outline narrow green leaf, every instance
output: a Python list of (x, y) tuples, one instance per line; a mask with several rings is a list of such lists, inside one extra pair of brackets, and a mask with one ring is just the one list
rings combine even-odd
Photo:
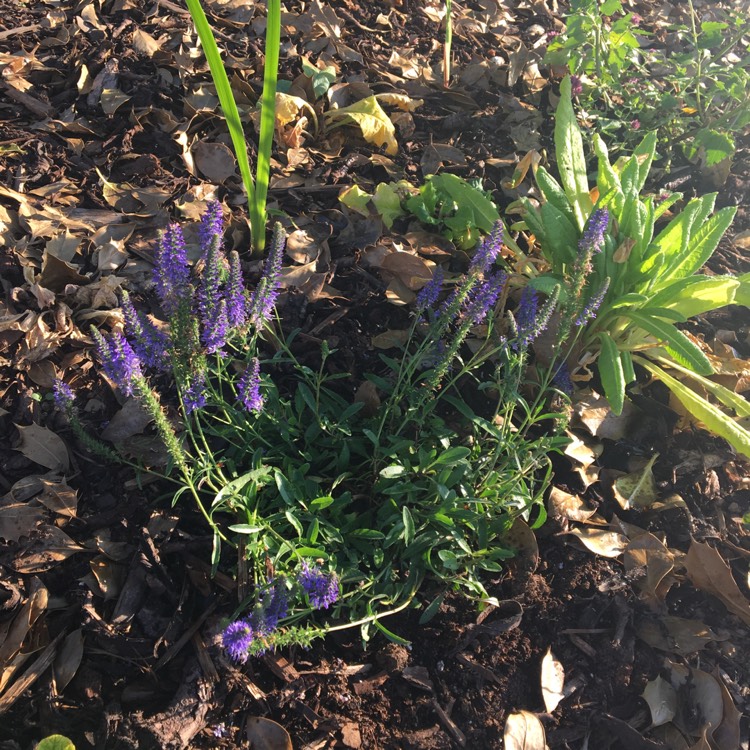
[(700, 374), (708, 375), (713, 373), (713, 369), (708, 359), (702, 351), (680, 331), (670, 324), (659, 319), (650, 317), (640, 311), (630, 310), (623, 310), (622, 315), (631, 319), (641, 328), (656, 338), (664, 347), (667, 352), (679, 363)]
[(599, 332), (599, 338), (602, 346), (598, 361), (599, 367), (599, 373), (606, 397), (612, 408), (613, 413), (617, 415), (621, 414), (624, 405), (625, 391), (625, 378), (619, 351), (615, 342), (607, 332)]
[(408, 546), (412, 543), (415, 533), (415, 524), (412, 515), (407, 506), (404, 506), (402, 510), (402, 518), (404, 526), (404, 543)]
[(446, 592), (442, 592), (436, 597), (432, 601), (425, 610), (420, 617), (419, 622), (420, 626), (429, 622), (437, 614), (446, 596)]
[(725, 439), (738, 452), (750, 458), (750, 433), (717, 407), (707, 401), (683, 383), (670, 375), (654, 363), (639, 356), (636, 360), (670, 389), (691, 415), (704, 424), (708, 430)]

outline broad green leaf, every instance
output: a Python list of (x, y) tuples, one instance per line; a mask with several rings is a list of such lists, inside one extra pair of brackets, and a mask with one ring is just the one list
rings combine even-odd
[(574, 214), (570, 203), (563, 189), (560, 185), (549, 173), (543, 166), (538, 166), (535, 178), (540, 191), (546, 202), (550, 203), (561, 212), (567, 216), (571, 223), (575, 221)]
[(736, 290), (740, 287), (740, 281), (733, 277), (725, 276), (709, 277), (698, 275), (678, 280), (663, 287), (648, 302), (649, 306), (672, 309), (683, 315), (686, 319), (734, 303)]
[(410, 190), (413, 190), (412, 186), (403, 180), (396, 183), (381, 183), (377, 185), (372, 201), (381, 217), (386, 227), (390, 229), (396, 219), (402, 216), (406, 213), (402, 207), (402, 201), (403, 197), (410, 194)]
[(670, 389), (691, 415), (704, 424), (708, 430), (725, 439), (735, 450), (750, 458), (750, 433), (717, 407), (707, 401), (690, 388), (677, 379), (671, 376), (660, 367), (647, 359), (638, 356), (637, 361)]
[(598, 161), (598, 169), (597, 184), (600, 192), (600, 196), (608, 193), (612, 190), (616, 189), (621, 192), (622, 189), (619, 177), (612, 167), (609, 160), (609, 155), (607, 147), (601, 136), (597, 133), (594, 137), (594, 146)]
[(639, 167), (639, 174), (637, 184), (637, 193), (641, 193), (648, 177), (653, 161), (655, 155), (657, 138), (657, 133), (652, 131), (645, 136), (633, 152), (633, 154), (637, 159)]
[(656, 338), (670, 355), (679, 363), (700, 374), (708, 375), (713, 373), (713, 369), (706, 355), (680, 331), (672, 325), (657, 318), (653, 318), (640, 311), (624, 310), (622, 315), (631, 319), (641, 328)]
[[(370, 212), (368, 208), (368, 205), (373, 196), (363, 190), (357, 185), (353, 185), (344, 189), (339, 195), (339, 201), (349, 208), (364, 216), (369, 216)], [(391, 224), (387, 225), (390, 227), (393, 224), (391, 219)], [(399, 211), (401, 210), (399, 200)]]
[(358, 125), (365, 140), (377, 146), (385, 146), (387, 154), (392, 156), (398, 153), (398, 146), (395, 135), (395, 127), (373, 94), (349, 106), (327, 111), (323, 114), (328, 120), (330, 129), (352, 122)]
[(479, 190), (458, 176), (449, 173), (439, 174), (429, 178), (439, 197), (450, 196), (462, 209), (469, 210), (475, 226), (486, 233), (490, 232), (500, 217), (498, 210), (494, 203)]
[(737, 210), (734, 205), (720, 210), (706, 221), (697, 218), (695, 224), (696, 229), (692, 232), (687, 250), (678, 263), (668, 268), (666, 279), (671, 280), (690, 276), (703, 266), (713, 253), (722, 237), (732, 222)]
[(545, 255), (555, 269), (560, 269), (563, 264), (572, 264), (575, 260), (579, 238), (579, 234), (575, 226), (568, 217), (551, 203), (547, 202), (541, 205), (540, 210), (541, 219), (545, 228), (546, 240), (542, 245), (542, 249)]
[(229, 530), (235, 533), (248, 535), (256, 533), (263, 530), (262, 526), (253, 525), (245, 524), (235, 524), (228, 527), (228, 531)]
[(706, 167), (711, 167), (733, 156), (735, 152), (735, 142), (730, 134), (704, 128), (696, 133), (692, 143), (687, 146), (688, 156), (691, 160), (702, 154)]
[(36, 746), (35, 750), (75, 750), (75, 746), (71, 740), (64, 736), (60, 735), (51, 735), (39, 742)]
[(561, 81), (560, 92), (560, 99), (556, 110), (555, 137), (556, 158), (563, 188), (573, 209), (579, 231), (582, 231), (593, 206), (589, 193), (586, 163), (581, 132), (578, 125), (571, 98), (571, 78), (567, 76)]
[(411, 544), (414, 538), (415, 532), (415, 524), (412, 515), (407, 506), (404, 506), (402, 510), (402, 518), (404, 526), (404, 542), (407, 546)]
[(737, 304), (750, 307), (750, 272), (737, 277), (740, 284), (736, 291), (734, 303)]
[(625, 391), (625, 378), (618, 348), (615, 342), (607, 332), (600, 332), (599, 337), (601, 344), (601, 350), (598, 361), (600, 378), (604, 389), (604, 393), (612, 408), (613, 413), (617, 415), (621, 414), (624, 405)]

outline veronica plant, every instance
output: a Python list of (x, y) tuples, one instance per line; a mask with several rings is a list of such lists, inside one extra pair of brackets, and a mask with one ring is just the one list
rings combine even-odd
[[(543, 520), (542, 495), (550, 479), (549, 453), (566, 443), (553, 430), (560, 416), (547, 408), (557, 367), (540, 372), (529, 390), (528, 348), (549, 322), (557, 301), (555, 292), (542, 304), (530, 289), (511, 314), (502, 315), (510, 291), (508, 275), (496, 265), (503, 239), (501, 222), (478, 249), (466, 274), (444, 281), (440, 272), (420, 293), (406, 345), (395, 357), (383, 356), (379, 370), (369, 375), (370, 400), (353, 397), (349, 375), (328, 366), (336, 352), (322, 342), (317, 368), (302, 364), (295, 355), (296, 331), (284, 337), (273, 311), (279, 294), (284, 239), (278, 224), (261, 279), (252, 292), (246, 291), (235, 253), (227, 258), (221, 246), (221, 217), (218, 205), (212, 203), (201, 224), (202, 257), (197, 275), (188, 266), (180, 227), (172, 225), (160, 240), (154, 281), (165, 321), (146, 319), (124, 301), (125, 331), (107, 337), (94, 333), (105, 376), (125, 394), (138, 398), (151, 415), (171, 458), (167, 471), (180, 486), (174, 500), (191, 494), (214, 535), (213, 564), (219, 566), (222, 551), (235, 547), (240, 591), (249, 590), (221, 636), (227, 652), (235, 661), (287, 643), (305, 643), (332, 630), (357, 626), (366, 639), (375, 628), (394, 638), (381, 619), (414, 604), (426, 579), (437, 596), (422, 616), (431, 617), (447, 589), (462, 590), (478, 601), (493, 601), (485, 582), (514, 551), (505, 535), (517, 518)], [(74, 395), (64, 383), (56, 384), (55, 398), (82, 435)], [(172, 374), (174, 386), (155, 390), (153, 383), (166, 384), (165, 371)], [(180, 421), (172, 419), (167, 407), (180, 409)], [(472, 393), (478, 406), (470, 407), (465, 394)], [(329, 622), (319, 620), (322, 609), (331, 616)]]
[[(736, 209), (730, 206), (714, 212), (715, 193), (689, 200), (681, 211), (667, 220), (668, 211), (682, 198), (679, 194), (656, 196), (642, 194), (655, 153), (656, 135), (649, 133), (631, 155), (611, 165), (603, 139), (594, 135), (594, 149), (598, 159), (597, 185), (589, 189), (583, 139), (571, 103), (571, 80), (566, 77), (561, 84), (561, 98), (556, 112), (555, 141), (560, 183), (541, 166), (535, 174), (541, 202), (522, 201), (523, 226), (532, 232), (550, 269), (530, 281), (540, 291), (559, 286), (563, 312), (562, 337), (571, 329), (583, 349), (597, 357), (603, 391), (616, 414), (622, 410), (628, 384), (636, 379), (634, 363), (640, 364), (669, 387), (680, 402), (711, 430), (725, 438), (738, 450), (750, 456), (750, 435), (722, 406), (742, 417), (750, 416), (750, 407), (745, 400), (709, 379), (714, 367), (699, 345), (676, 326), (680, 321), (747, 298), (747, 280), (728, 276), (709, 276), (698, 273), (731, 223)], [(681, 381), (685, 378), (692, 380), (697, 391)], [(698, 395), (701, 390), (714, 400)]]
[(215, 38), (199, 0), (185, 0), (205, 53), (225, 118), (247, 196), (254, 254), (262, 254), (265, 247), (266, 204), (270, 175), (270, 163), (275, 123), (275, 104), (279, 62), (281, 17), (281, 0), (268, 0), (265, 45), (264, 84), (261, 99), (260, 128), (256, 162), (256, 172), (254, 180), (251, 172), (243, 126)]

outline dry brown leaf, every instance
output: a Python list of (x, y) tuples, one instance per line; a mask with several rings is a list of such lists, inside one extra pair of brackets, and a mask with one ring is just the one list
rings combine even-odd
[(539, 565), (539, 550), (536, 536), (524, 519), (519, 517), (513, 523), (510, 529), (502, 535), (502, 543), (516, 552), (515, 562), (520, 569), (527, 573), (533, 573)]
[(721, 688), (717, 680), (709, 674), (700, 670), (690, 668), (666, 659), (665, 664), (669, 674), (670, 683), (677, 693), (676, 713), (672, 721), (679, 729), (687, 734), (696, 735), (706, 726), (718, 727), (722, 722), (724, 711), (723, 698)]
[(624, 551), (628, 545), (629, 541), (624, 535), (614, 532), (592, 527), (584, 527), (582, 528), (575, 528), (563, 533), (572, 535), (579, 539), (588, 550), (596, 554), (612, 558), (620, 556)]
[(711, 738), (712, 744), (715, 750), (723, 750), (723, 748), (729, 748), (740, 747), (740, 721), (742, 714), (736, 707), (728, 690), (718, 674), (718, 667), (713, 675), (716, 680), (721, 690), (723, 703), (723, 718), (721, 724), (712, 731)]
[(54, 661), (52, 669), (52, 689), (54, 694), (59, 696), (75, 675), (82, 660), (84, 643), (83, 630), (80, 628), (68, 634), (60, 646)]
[(636, 410), (632, 403), (627, 399), (624, 404), (622, 414), (616, 415), (612, 412), (611, 407), (606, 399), (592, 391), (588, 391), (581, 398), (577, 398), (574, 407), (574, 425), (582, 424), (593, 436), (603, 439), (620, 440), (628, 434), (630, 423)]
[(396, 278), (411, 291), (417, 291), (432, 279), (433, 273), (432, 268), (420, 257), (407, 252), (392, 252), (385, 256), (381, 264), (381, 270), (386, 278)]
[(708, 545), (693, 540), (690, 547), (685, 560), (685, 565), (688, 575), (695, 586), (700, 589), (715, 596), (722, 601), (729, 611), (738, 616), (746, 625), (750, 625), (750, 603), (741, 593), (732, 575), (731, 570), (716, 549)]
[(548, 512), (551, 517), (559, 519), (565, 519), (582, 523), (588, 522), (596, 513), (596, 509), (590, 508), (580, 496), (570, 494), (553, 486), (550, 493), (547, 504)]
[(133, 47), (138, 54), (151, 58), (161, 48), (159, 43), (152, 35), (138, 28), (132, 33), (132, 41)]
[(49, 429), (35, 424), (27, 426), (15, 425), (21, 436), (21, 445), (15, 449), (21, 452), (32, 461), (53, 471), (66, 471), (69, 467), (69, 456), (67, 448), (63, 440), (56, 434)]
[(20, 538), (30, 536), (32, 532), (46, 518), (46, 513), (36, 504), (23, 502), (25, 503), (13, 503), (0, 507), (0, 538), (7, 542), (18, 542)]
[(46, 571), (76, 553), (85, 550), (79, 546), (64, 532), (55, 526), (49, 525), (40, 526), (38, 531), (26, 546), (16, 554), (12, 568), (20, 573), (37, 573)]
[(39, 479), (42, 486), (42, 492), (37, 498), (38, 501), (50, 510), (57, 514), (67, 518), (75, 518), (77, 514), (78, 497), (76, 491), (72, 489), (62, 480), (55, 480), (44, 478)]
[(642, 532), (633, 538), (628, 544), (624, 553), (623, 562), (625, 568), (634, 578), (646, 602), (651, 606), (658, 608), (664, 600), (670, 588), (677, 580), (673, 573), (675, 566), (675, 558), (671, 551), (655, 536), (649, 532)]
[(399, 348), (405, 345), (409, 338), (409, 330), (388, 330), (371, 338), (371, 343), (373, 347), (380, 349)]
[(541, 669), (541, 686), (545, 707), (548, 713), (552, 713), (564, 697), (563, 691), (565, 676), (564, 669), (562, 665), (553, 654), (550, 646), (543, 659)]
[(670, 722), (676, 714), (678, 697), (675, 689), (670, 682), (664, 680), (661, 676), (657, 676), (655, 680), (648, 682), (643, 692), (642, 696), (649, 706), (653, 728)]
[(194, 144), (192, 151), (196, 165), (205, 178), (216, 184), (221, 184), (235, 173), (235, 157), (231, 150), (222, 143), (215, 143), (203, 141), (199, 141)]
[(505, 750), (546, 750), (546, 738), (544, 728), (540, 720), (532, 713), (525, 711), (511, 714), (507, 717), (503, 737)]
[(709, 643), (713, 641), (725, 640), (727, 636), (720, 636), (699, 620), (689, 619), (666, 615), (661, 615), (657, 617), (643, 617), (636, 624), (636, 635), (653, 648), (682, 655), (688, 655), (702, 649)]
[(245, 734), (253, 750), (293, 750), (293, 746), (289, 734), (281, 725), (267, 718), (256, 716), (249, 716), (245, 724)]
[(115, 443), (119, 443), (132, 436), (142, 434), (153, 418), (137, 398), (128, 398), (120, 409), (112, 418), (101, 434), (102, 439)]

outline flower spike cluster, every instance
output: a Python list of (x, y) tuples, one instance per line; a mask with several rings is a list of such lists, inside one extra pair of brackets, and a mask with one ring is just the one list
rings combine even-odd
[(102, 363), (105, 374), (120, 388), (125, 395), (131, 396), (136, 392), (138, 381), (143, 379), (140, 360), (125, 336), (121, 332), (116, 332), (106, 340), (97, 329), (92, 329), (92, 333), (97, 345), (97, 350)]
[(251, 296), (248, 307), (248, 317), (250, 321), (257, 329), (261, 329), (270, 319), (278, 297), (280, 288), (282, 261), (286, 244), (286, 238), (281, 224), (277, 222), (274, 227), (271, 247), (265, 263), (261, 280)]
[(189, 298), (189, 278), (190, 272), (187, 259), (187, 251), (185, 242), (180, 225), (172, 224), (165, 231), (160, 239), (157, 251), (154, 278), (157, 293), (163, 310), (170, 317), (176, 313), (183, 302)]

